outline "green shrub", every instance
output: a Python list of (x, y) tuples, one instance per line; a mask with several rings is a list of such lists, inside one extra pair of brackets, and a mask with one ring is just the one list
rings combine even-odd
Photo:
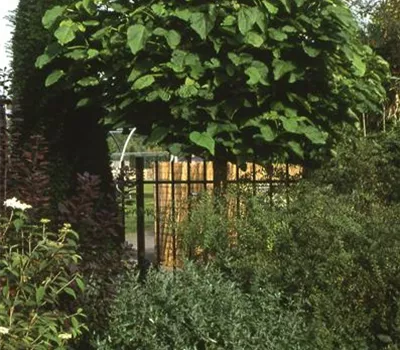
[(179, 245), (182, 249), (182, 253), (186, 256), (191, 258), (200, 259), (206, 263), (210, 257), (219, 258), (229, 249), (229, 233), (232, 228), (232, 223), (227, 216), (226, 204), (210, 195), (205, 193), (189, 203), (191, 208), (187, 219), (177, 225)]
[[(399, 323), (400, 289), (400, 208), (396, 205), (384, 205), (378, 201), (371, 203), (368, 211), (360, 210), (360, 198), (352, 194), (346, 195), (339, 194), (330, 187), (316, 187), (315, 183), (303, 182), (290, 192), (291, 202), (289, 206), (271, 206), (264, 197), (250, 197), (242, 203), (242, 213), (238, 218), (230, 219), (224, 214), (218, 219), (218, 211), (210, 213), (215, 201), (209, 197), (200, 199), (189, 218), (183, 225), (185, 236), (182, 240), (187, 251), (190, 242), (192, 251), (202, 252), (206, 249), (214, 254), (210, 256), (214, 264), (247, 293), (254, 296), (261, 289), (272, 288), (281, 292), (283, 297), (301, 303), (307, 325), (307, 335), (316, 349), (381, 349), (390, 344), (397, 347), (400, 343)], [(224, 228), (216, 227), (217, 220), (225, 220)], [(203, 255), (193, 256), (202, 262)]]
[(120, 283), (118, 296), (112, 308), (109, 331), (97, 342), (97, 349), (144, 349), (149, 350), (178, 349), (313, 349), (308, 346), (304, 335), (302, 318), (294, 306), (285, 310), (279, 306), (283, 301), (279, 294), (267, 290), (263, 291), (262, 296), (246, 294), (214, 268), (208, 265), (203, 268), (188, 264), (184, 270), (173, 272), (150, 271), (145, 282), (140, 284), (136, 275), (130, 275)]
[(364, 204), (379, 201), (386, 203), (400, 203), (400, 128), (396, 127), (387, 133), (375, 134), (361, 139), (349, 137), (339, 144), (336, 150), (336, 156), (332, 158), (329, 162), (324, 164), (313, 174), (311, 179), (317, 186), (332, 185), (335, 192), (342, 194), (348, 194), (363, 200)]
[(76, 338), (80, 336), (84, 327), (82, 309), (74, 305), (74, 301), (79, 294), (83, 292), (84, 285), (80, 276), (76, 271), (80, 258), (77, 254), (77, 235), (67, 224), (56, 233), (49, 232), (46, 226), (49, 220), (42, 220), (40, 226), (28, 225), (28, 218), (24, 212), (29, 206), (14, 199), (5, 202), (12, 209), (10, 217), (4, 224), (0, 225), (0, 349), (8, 350), (23, 349), (45, 350), (54, 348), (63, 349)]

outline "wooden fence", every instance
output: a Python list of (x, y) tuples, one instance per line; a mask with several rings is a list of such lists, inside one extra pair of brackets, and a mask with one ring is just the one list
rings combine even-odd
[[(144, 177), (144, 159), (139, 157), (135, 159), (136, 167), (136, 190), (138, 251), (139, 263), (144, 260), (144, 234), (144, 184), (153, 184), (155, 223), (154, 221), (156, 263), (166, 266), (175, 266), (179, 264), (180, 256), (178, 241), (176, 230), (176, 224), (182, 222), (188, 212), (189, 199), (203, 191), (214, 190), (214, 171), (212, 162), (200, 161), (154, 161), (150, 173), (154, 179), (150, 179), (149, 170)], [(254, 163), (248, 163), (245, 171), (241, 169), (236, 165), (228, 163), (227, 170), (227, 185), (233, 187), (246, 186), (255, 193), (262, 191), (272, 199), (276, 188), (280, 186), (289, 186), (301, 176), (302, 170), (301, 166), (281, 165), (270, 165), (265, 167)]]

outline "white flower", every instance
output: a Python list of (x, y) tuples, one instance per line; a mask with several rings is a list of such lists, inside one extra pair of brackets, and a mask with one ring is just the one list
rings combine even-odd
[(15, 198), (8, 199), (4, 201), (4, 206), (10, 208), (14, 209), (18, 209), (22, 211), (24, 211), (27, 209), (33, 208), (32, 207), (32, 206), (28, 204), (23, 203), (18, 200), (14, 197)]
[(9, 332), (9, 328), (1, 327), (0, 325), (0, 334), (8, 334)]
[(65, 340), (71, 339), (72, 337), (72, 335), (68, 333), (62, 333), (58, 335), (59, 338)]

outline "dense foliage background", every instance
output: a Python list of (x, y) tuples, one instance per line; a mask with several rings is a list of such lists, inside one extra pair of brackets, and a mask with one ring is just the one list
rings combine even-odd
[[(394, 350), (400, 348), (400, 263), (399, 208), (400, 194), (400, 132), (396, 125), (400, 112), (398, 92), (399, 0), (306, 1), (302, 0), (176, 1), (72, 0), (21, 0), (14, 17), (12, 98), (15, 106), (11, 130), (7, 193), (31, 204), (28, 215), (13, 209), (0, 225), (0, 348), (148, 349), (349, 349)], [(149, 149), (145, 143), (167, 148), (174, 154), (191, 153), (218, 160), (288, 160), (306, 164), (305, 178), (288, 190), (276, 193), (272, 198), (261, 187), (257, 196), (245, 186), (241, 189), (240, 215), (232, 216), (231, 204), (237, 193), (198, 196), (190, 201), (191, 212), (176, 228), (181, 250), (188, 258), (177, 271), (137, 270), (132, 248), (120, 244), (123, 240), (111, 179), (106, 138), (109, 127), (137, 127), (142, 136), (136, 139), (129, 150)], [(14, 199), (8, 203), (22, 206)]]

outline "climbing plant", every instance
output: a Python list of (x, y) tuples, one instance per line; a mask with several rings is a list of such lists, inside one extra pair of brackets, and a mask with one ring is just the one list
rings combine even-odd
[[(224, 0), (209, 2), (197, 0), (137, 1), (133, 3), (123, 0), (84, 0), (75, 2), (68, 6), (56, 6), (45, 14), (42, 24), (54, 34), (54, 41), (36, 63), (39, 68), (51, 62), (70, 62), (66, 68), (54, 70), (45, 81), (48, 86), (61, 82), (78, 90), (85, 90), (88, 95), (77, 104), (81, 106), (90, 103), (103, 103), (114, 123), (133, 125), (152, 142), (167, 144), (172, 153), (194, 153), (218, 158), (246, 160), (250, 158), (260, 160), (275, 156), (296, 159), (310, 156), (317, 150), (332, 142), (336, 126), (357, 121), (357, 115), (378, 106), (385, 94), (382, 83), (388, 73), (387, 64), (358, 39), (358, 27), (345, 3), (339, 0), (304, 1), (300, 0)], [(96, 95), (92, 94), (93, 89), (101, 93)]]

